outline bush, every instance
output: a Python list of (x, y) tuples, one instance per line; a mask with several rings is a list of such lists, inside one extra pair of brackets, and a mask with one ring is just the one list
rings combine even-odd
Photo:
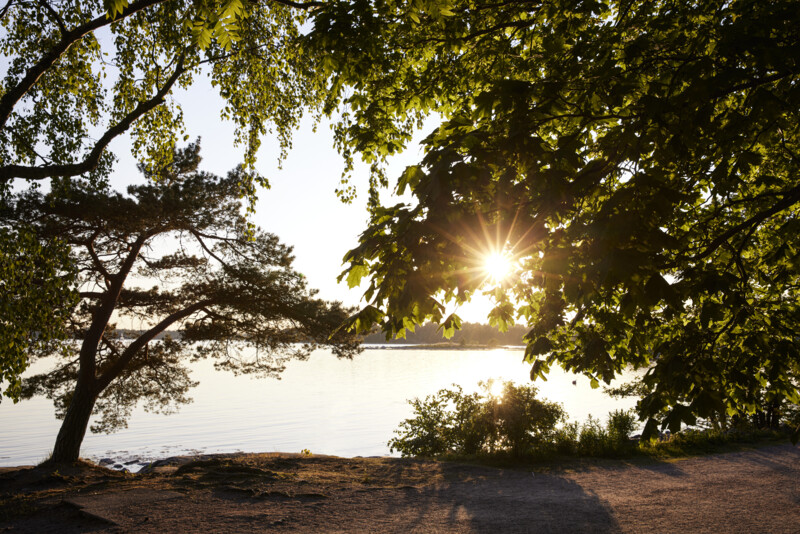
[(630, 439), (631, 434), (637, 429), (637, 419), (633, 410), (616, 410), (609, 413), (607, 428), (608, 433), (613, 445), (616, 450), (627, 448), (631, 444)]
[(554, 445), (555, 450), (558, 454), (569, 455), (575, 455), (578, 451), (578, 444), (579, 426), (577, 422), (570, 422), (564, 424), (562, 428), (558, 429), (555, 436)]
[(390, 450), (399, 452), (404, 456), (474, 455), (492, 453), (509, 453), (514, 456), (521, 456), (536, 448), (551, 448), (558, 434), (558, 424), (565, 422), (565, 415), (561, 405), (537, 399), (535, 387), (529, 385), (517, 386), (510, 382), (503, 383), (501, 395), (493, 396), (489, 392), (494, 382), (480, 383), (483, 393), (464, 394), (460, 386), (454, 385), (452, 390), (444, 389), (424, 400), (416, 399), (411, 401), (415, 416), (402, 422), (393, 439), (389, 443)]
[(633, 447), (629, 437), (636, 427), (636, 419), (632, 411), (617, 410), (610, 413), (605, 427), (591, 415), (583, 425), (567, 422), (562, 405), (535, 398), (538, 390), (530, 385), (516, 385), (511, 382), (502, 383), (501, 394), (491, 395), (495, 381), (480, 382), (482, 393), (465, 394), (460, 386), (454, 384), (452, 389), (442, 389), (437, 394), (410, 401), (414, 411), (414, 417), (404, 420), (389, 443), (390, 450), (400, 452), (402, 456), (438, 457), (448, 455), (466, 456), (487, 455), (508, 455), (516, 458), (552, 453), (587, 456), (615, 456), (629, 453)]
[(610, 456), (617, 456), (630, 453), (634, 446), (630, 439), (630, 435), (637, 428), (636, 418), (632, 410), (625, 411), (621, 410), (616, 410), (609, 413), (608, 420), (604, 428), (599, 421), (590, 415), (586, 423), (581, 426), (578, 439), (577, 449), (578, 455), (595, 457)]

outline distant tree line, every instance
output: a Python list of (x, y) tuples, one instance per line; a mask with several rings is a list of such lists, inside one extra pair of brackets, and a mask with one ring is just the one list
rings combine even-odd
[(463, 345), (525, 345), (523, 337), (528, 330), (522, 325), (512, 325), (507, 332), (501, 332), (493, 326), (487, 324), (473, 323), (463, 323), (461, 329), (455, 332), (454, 336), (448, 340), (444, 338), (440, 326), (434, 323), (428, 323), (421, 326), (416, 327), (414, 332), (407, 330), (404, 338), (387, 341), (384, 334), (379, 332), (372, 333), (366, 336), (362, 342), (367, 343), (394, 344), (432, 344), (446, 342)]

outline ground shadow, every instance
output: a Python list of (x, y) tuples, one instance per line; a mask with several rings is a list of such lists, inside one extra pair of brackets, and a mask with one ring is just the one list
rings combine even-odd
[(518, 469), (507, 469), (454, 464), (445, 464), (444, 482), (433, 486), (407, 489), (399, 492), (385, 507), (381, 515), (392, 519), (394, 530), (421, 531), (534, 532), (612, 532), (620, 530), (609, 506), (594, 494), (589, 492), (573, 481), (560, 474), (544, 474)]

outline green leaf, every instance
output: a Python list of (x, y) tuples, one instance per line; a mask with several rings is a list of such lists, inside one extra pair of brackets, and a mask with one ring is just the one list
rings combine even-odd
[(348, 271), (347, 278), (347, 283), (349, 288), (357, 287), (360, 283), (363, 277), (369, 273), (369, 269), (367, 265), (361, 264), (352, 264)]

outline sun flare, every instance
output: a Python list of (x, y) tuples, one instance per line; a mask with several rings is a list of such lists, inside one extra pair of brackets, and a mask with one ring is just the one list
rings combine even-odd
[(504, 388), (504, 383), (500, 380), (491, 380), (489, 387), (489, 391), (490, 395), (494, 397), (498, 397), (502, 396)]
[(511, 263), (511, 259), (508, 255), (495, 252), (493, 252), (486, 257), (484, 263), (484, 269), (488, 277), (496, 283), (502, 281), (510, 275), (512, 266)]

